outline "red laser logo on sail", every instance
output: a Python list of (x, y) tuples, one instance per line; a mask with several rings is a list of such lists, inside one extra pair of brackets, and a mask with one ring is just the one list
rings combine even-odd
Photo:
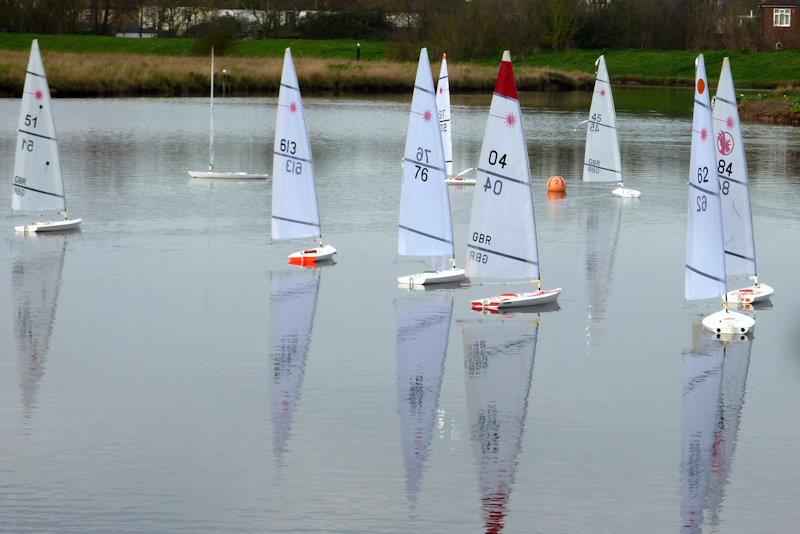
[(708, 138), (708, 131), (706, 127), (703, 127), (700, 132), (700, 138), (704, 143)]
[(513, 127), (516, 123), (516, 118), (514, 114), (513, 113), (509, 113), (505, 118), (505, 122), (508, 127)]
[(734, 145), (733, 137), (729, 132), (725, 131), (720, 131), (717, 136), (717, 148), (719, 152), (723, 155), (728, 155), (732, 152)]
[(42, 100), (43, 96), (43, 92), (42, 91), (37, 89), (35, 92), (35, 98), (38, 100)]
[(292, 113), (296, 113), (298, 109), (296, 102), (292, 102), (289, 107), (290, 112)]
[(423, 114), (423, 118), (425, 122), (430, 122), (432, 119), (432, 113), (430, 110), (426, 110)]
[(731, 117), (733, 116), (728, 116), (725, 122), (726, 122), (726, 127), (729, 129), (733, 129), (733, 128), (735, 124), (734, 119)]
[(607, 95), (606, 94), (606, 91), (603, 89), (600, 90), (600, 95), (603, 96)]

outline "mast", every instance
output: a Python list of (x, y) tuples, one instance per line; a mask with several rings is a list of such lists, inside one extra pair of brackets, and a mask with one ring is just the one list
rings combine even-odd
[(210, 128), (209, 151), (209, 171), (213, 171), (214, 165), (214, 97), (215, 75), (215, 63), (214, 48), (212, 45), (211, 54), (211, 63), (210, 86)]

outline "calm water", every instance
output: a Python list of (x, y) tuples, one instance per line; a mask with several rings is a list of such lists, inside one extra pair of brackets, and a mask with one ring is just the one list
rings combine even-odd
[[(289, 267), (285, 256), (302, 245), (268, 242), (270, 182), (227, 183), (192, 182), (185, 170), (205, 168), (207, 154), (207, 103), (201, 99), (58, 100), (55, 105), (70, 212), (85, 219), (80, 234), (21, 238), (11, 228), (27, 220), (4, 211), (0, 221), (0, 497), (0, 531), (197, 531), (524, 532), (789, 532), (800, 522), (800, 424), (800, 321), (796, 312), (800, 199), (800, 129), (745, 125), (761, 277), (777, 289), (772, 308), (757, 311), (754, 340), (723, 349), (697, 333), (695, 326), (715, 305), (685, 305), (682, 296), (691, 96), (683, 91), (617, 91), (626, 184), (643, 192), (640, 201), (617, 200), (605, 186), (579, 183), (584, 136), (572, 129), (587, 114), (588, 94), (523, 95), (524, 120), (536, 184), (534, 188), (544, 285), (563, 287), (559, 311), (484, 317), (469, 310), (468, 301), (504, 289), (488, 286), (411, 293), (397, 288), (394, 277), (420, 269), (424, 263), (395, 257), (400, 171), (409, 99), (307, 98), (306, 109), (317, 168), (321, 218), (330, 242), (339, 249), (336, 265), (313, 271)], [(270, 172), (275, 99), (231, 99), (218, 102), (217, 168)], [(456, 168), (472, 166), (479, 152), (489, 99), (475, 96), (457, 101), (453, 111)], [(18, 101), (0, 100), (0, 172), (11, 177)], [(459, 258), (463, 258), (472, 189), (451, 190)], [(564, 200), (547, 201), (543, 180), (552, 173), (567, 176), (570, 191)]]

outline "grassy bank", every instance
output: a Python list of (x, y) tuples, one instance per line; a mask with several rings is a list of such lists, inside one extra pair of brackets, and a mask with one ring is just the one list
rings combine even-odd
[[(49, 51), (44, 56), (49, 81), (54, 96), (201, 96), (208, 94), (209, 74), (209, 60), (205, 57), (191, 57), (139, 55), (80, 54)], [(323, 59), (304, 56), (295, 59), (303, 92), (408, 92), (414, 81), (417, 64), (387, 61), (350, 61)], [(229, 56), (217, 59), (217, 70), (228, 70), (231, 95), (276, 94), (279, 86), (282, 67), (281, 58), (253, 58)], [(594, 81), (590, 74), (568, 74), (524, 66), (517, 69), (517, 80), (520, 90), (560, 90), (589, 88)], [(496, 78), (496, 65), (456, 64), (450, 68), (451, 86), (456, 90), (492, 90)], [(0, 50), (0, 96), (20, 96), (28, 58), (28, 52)]]
[[(208, 91), (208, 59), (195, 39), (145, 39), (74, 35), (39, 35), (53, 92), (65, 96), (162, 95), (203, 95)], [(361, 41), (361, 62), (354, 62), (355, 42), (351, 40), (306, 40), (273, 39), (235, 41), (218, 61), (218, 69), (227, 68), (231, 73), (230, 86), (233, 94), (271, 94), (277, 90), (280, 74), (280, 61), (285, 47), (292, 46), (304, 90), (311, 91), (380, 92), (407, 91), (414, 79), (415, 63), (390, 60), (392, 44), (372, 41)], [(694, 74), (695, 51), (570, 50), (562, 52), (546, 52), (515, 57), (519, 86), (523, 90), (556, 89), (554, 90), (591, 89), (595, 58), (605, 53), (614, 84), (691, 85)], [(730, 56), (738, 88), (800, 87), (800, 49), (763, 52), (706, 52), (707, 69), (713, 81), (725, 55)], [(0, 34), (0, 96), (20, 95), (32, 35)], [(456, 91), (483, 91), (492, 88), (496, 74), (497, 58), (463, 62), (451, 56), (450, 83)]]

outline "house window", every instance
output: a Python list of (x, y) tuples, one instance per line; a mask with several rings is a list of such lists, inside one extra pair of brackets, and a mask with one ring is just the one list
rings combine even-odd
[(788, 8), (773, 8), (773, 25), (777, 27), (789, 27), (791, 24), (791, 10)]

